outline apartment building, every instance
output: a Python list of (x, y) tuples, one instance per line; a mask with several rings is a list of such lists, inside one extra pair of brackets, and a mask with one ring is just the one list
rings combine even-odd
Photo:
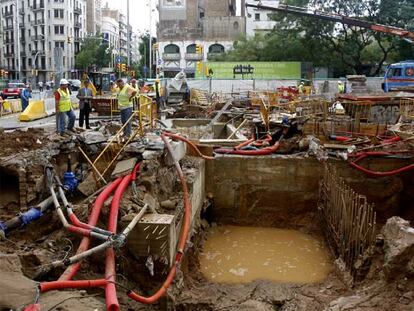
[(52, 81), (57, 73), (66, 78), (77, 77), (77, 72), (75, 68), (75, 54), (80, 51), (81, 39), (86, 35), (86, 0), (0, 0), (1, 19), (0, 26), (0, 41), (1, 47), (0, 51), (1, 67), (9, 72), (9, 79), (17, 79), (35, 84), (39, 81)]
[(100, 0), (87, 0), (87, 16), (86, 20), (87, 24), (87, 34), (93, 36), (99, 33), (101, 33), (102, 29), (102, 1)]
[[(109, 43), (112, 48), (114, 63), (117, 62), (117, 58), (120, 58), (125, 61), (125, 59), (128, 55), (128, 44), (129, 47), (131, 63), (135, 61), (134, 57), (137, 55), (133, 51), (137, 45), (136, 41), (137, 37), (133, 31), (131, 25), (127, 25), (127, 19), (126, 15), (122, 13), (118, 10), (110, 8), (107, 3), (105, 7), (102, 8), (102, 32), (104, 37)], [(129, 29), (129, 37), (128, 39), (128, 27)]]
[[(195, 76), (196, 62), (209, 60), (233, 47), (233, 42), (241, 36), (245, 34), (245, 16), (236, 16), (236, 0), (159, 0), (158, 8), (159, 12), (159, 20), (157, 32), (158, 44), (159, 49), (156, 59), (156, 65), (161, 69), (166, 77), (171, 77), (183, 70), (189, 78)], [(203, 54), (197, 54), (196, 50), (197, 43), (203, 47)]]
[[(250, 7), (245, 8), (246, 20), (246, 37), (253, 37), (257, 34), (265, 34), (270, 32), (275, 26), (276, 22), (272, 20), (272, 14), (275, 12), (260, 9), (260, 10)], [(260, 1), (261, 5), (270, 6), (278, 7), (280, 0), (266, 0)], [(253, 4), (257, 4), (260, 2), (256, 0), (257, 1), (246, 1), (246, 3)]]

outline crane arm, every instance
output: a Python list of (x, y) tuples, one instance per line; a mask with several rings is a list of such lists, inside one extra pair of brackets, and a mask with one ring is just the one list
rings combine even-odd
[(318, 10), (311, 10), (307, 8), (282, 4), (275, 7), (266, 5), (246, 3), (246, 7), (250, 7), (255, 8), (261, 10), (265, 10), (279, 12), (289, 13), (298, 15), (308, 17), (316, 18), (334, 22), (342, 23), (347, 25), (354, 26), (367, 29), (378, 32), (394, 35), (401, 37), (411, 42), (414, 42), (414, 33), (404, 29), (396, 27), (372, 23), (372, 22), (352, 18), (338, 14), (325, 12)]

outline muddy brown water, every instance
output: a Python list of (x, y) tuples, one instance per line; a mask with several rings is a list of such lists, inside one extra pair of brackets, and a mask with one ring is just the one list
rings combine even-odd
[(246, 283), (256, 280), (269, 280), (279, 282), (308, 283), (316, 283), (324, 280), (332, 268), (328, 251), (323, 242), (299, 231), (271, 228), (242, 227), (234, 226), (221, 226), (210, 229), (200, 260), (201, 271), (209, 280), (219, 283)]

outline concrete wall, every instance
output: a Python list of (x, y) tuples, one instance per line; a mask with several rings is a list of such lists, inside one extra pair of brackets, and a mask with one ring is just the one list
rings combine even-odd
[[(215, 161), (207, 161), (206, 172), (206, 190), (214, 195), (214, 216), (219, 222), (251, 225), (260, 224), (264, 226), (304, 226), (317, 211), (317, 205), (319, 194), (319, 183), (322, 177), (323, 165), (314, 158), (291, 157), (275, 156), (268, 157), (216, 156)], [(367, 195), (369, 201), (375, 203), (379, 220), (382, 221), (388, 217), (412, 210), (412, 196), (413, 190), (412, 177), (409, 173), (387, 178), (369, 178), (364, 174), (351, 167), (345, 161), (332, 161), (340, 174), (359, 194)], [(407, 160), (387, 159), (375, 159), (361, 162), (364, 166), (374, 170), (384, 171), (407, 165)]]

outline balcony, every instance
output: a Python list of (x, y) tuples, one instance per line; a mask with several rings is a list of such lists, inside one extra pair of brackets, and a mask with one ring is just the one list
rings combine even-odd
[(164, 61), (178, 61), (182, 58), (181, 57), (180, 53), (163, 53), (162, 56)]
[(210, 61), (210, 59), (213, 59), (223, 54), (224, 53), (218, 52), (212, 52), (214, 53), (209, 53), (208, 52), (207, 57)]
[(34, 41), (36, 41), (43, 40), (41, 41), (45, 40), (45, 36), (43, 35), (34, 35), (36, 36), (31, 36), (31, 39)]
[(6, 52), (4, 55), (5, 58), (14, 58), (14, 53)]
[(14, 28), (12, 24), (10, 25), (8, 25), (4, 26), (3, 30), (13, 30)]
[(43, 10), (46, 8), (43, 6), (38, 6), (40, 7), (34, 6), (29, 7), (32, 9), (30, 10), (36, 11)]
[(21, 53), (20, 51), (20, 56), (22, 57), (26, 57), (26, 52), (22, 51)]
[(74, 23), (74, 27), (77, 28), (81, 28), (82, 26), (83, 25), (79, 22), (75, 21)]
[(185, 59), (189, 61), (198, 61), (203, 59), (203, 54), (193, 53), (186, 53), (185, 55)]
[(7, 11), (3, 13), (3, 15), (4, 17), (13, 16), (13, 11), (11, 10), (9, 11)]
[(37, 56), (41, 56), (45, 55), (45, 51), (41, 50), (32, 50), (31, 53), (33, 56), (37, 54), (39, 55)]
[(74, 10), (74, 14), (76, 14), (81, 15), (82, 13), (82, 9), (79, 7), (75, 7)]
[(4, 42), (4, 44), (14, 44), (14, 39), (5, 39)]
[(34, 26), (39, 25), (43, 25), (45, 24), (45, 20), (43, 19), (37, 19), (39, 20), (35, 20), (31, 22), (31, 25)]
[(79, 42), (83, 39), (81, 37), (77, 36), (74, 37), (74, 42)]
[(25, 24), (23, 23), (19, 23), (19, 27), (22, 28), (26, 27), (25, 26)]

